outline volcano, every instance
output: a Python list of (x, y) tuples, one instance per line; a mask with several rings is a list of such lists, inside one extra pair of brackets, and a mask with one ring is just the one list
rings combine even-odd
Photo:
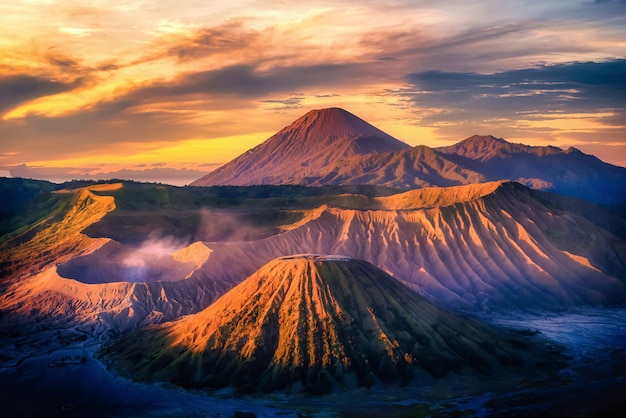
[(513, 143), (488, 135), (474, 135), (454, 145), (436, 148), (420, 145), (412, 147), (392, 137), (343, 109), (330, 108), (311, 111), (259, 145), (193, 183), (193, 186), (235, 185), (239, 186), (262, 185), (296, 185), (313, 186), (362, 185), (381, 186), (403, 190), (425, 187), (443, 187), (503, 180), (517, 181), (529, 187), (604, 204), (618, 204), (626, 201), (626, 168), (608, 164), (575, 148), (562, 149), (554, 146), (531, 146)]
[(311, 111), (284, 128), (261, 144), (193, 183), (193, 186), (277, 184), (308, 184), (324, 176), (342, 161), (358, 156), (373, 155), (398, 151), (410, 148), (408, 145), (394, 138), (340, 107)]
[(115, 365), (142, 379), (173, 382), (186, 386), (218, 388), (229, 385), (246, 392), (301, 389), (316, 394), (338, 389), (350, 389), (377, 383), (408, 383), (420, 371), (439, 378), (451, 371), (488, 374), (504, 365), (521, 364), (524, 353), (500, 332), (475, 320), (457, 315), (436, 306), (381, 270), (364, 261), (340, 256), (299, 255), (279, 258), (270, 262), (203, 311), (170, 323), (146, 327), (128, 335), (107, 349)]

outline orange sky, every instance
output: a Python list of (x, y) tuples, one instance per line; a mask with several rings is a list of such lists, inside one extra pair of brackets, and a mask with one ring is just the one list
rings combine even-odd
[(420, 1), (232, 1), (228, 2), (139, 0), (135, 1), (16, 0), (0, 3), (0, 176), (25, 164), (33, 177), (51, 178), (78, 177), (124, 170), (127, 177), (173, 176), (170, 182), (183, 184), (246, 151), (309, 110), (333, 106), (342, 107), (411, 145), (444, 146), (476, 134), (489, 134), (532, 145), (574, 146), (614, 164), (626, 166), (626, 4), (622, 1), (468, 1), (464, 0)]

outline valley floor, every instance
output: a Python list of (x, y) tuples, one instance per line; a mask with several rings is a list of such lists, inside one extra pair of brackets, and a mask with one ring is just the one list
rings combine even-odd
[[(312, 416), (500, 416), (612, 416), (626, 407), (626, 335), (626, 309), (579, 309), (562, 314), (545, 316), (515, 315), (487, 319), (491, 322), (532, 333), (537, 331), (556, 343), (547, 350), (561, 351), (572, 359), (571, 364), (556, 375), (533, 381), (506, 392), (477, 388), (473, 394), (455, 392), (453, 379), (419, 390), (419, 394), (430, 393), (427, 399), (409, 389), (385, 390), (378, 388), (316, 398), (281, 395), (235, 398), (225, 391), (209, 395), (161, 385), (150, 385), (131, 381), (112, 372), (94, 355), (100, 345), (87, 328), (55, 328), (54, 324), (36, 324), (10, 329), (3, 323), (0, 332), (0, 417), (46, 416), (75, 417), (149, 416), (162, 417), (246, 416), (269, 417)], [(85, 363), (50, 367), (51, 362), (69, 356), (85, 356)]]

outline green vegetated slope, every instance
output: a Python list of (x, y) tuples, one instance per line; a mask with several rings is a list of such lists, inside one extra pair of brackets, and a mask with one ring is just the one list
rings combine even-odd
[(5, 234), (18, 230), (33, 223), (44, 215), (47, 215), (50, 209), (50, 205), (46, 204), (49, 197), (49, 193), (59, 187), (51, 182), (14, 178), (0, 178), (0, 225), (0, 241), (6, 240)]

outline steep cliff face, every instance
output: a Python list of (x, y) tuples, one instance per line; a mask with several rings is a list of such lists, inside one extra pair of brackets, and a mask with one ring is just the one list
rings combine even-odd
[(381, 381), (389, 383), (408, 383), (416, 369), (421, 369), (438, 378), (453, 370), (459, 372), (470, 370), (487, 374), (503, 365), (523, 363), (523, 353), (498, 332), (474, 320), (458, 316), (437, 307), (369, 263), (344, 257), (308, 255), (297, 255), (275, 260), (267, 264), (204, 311), (162, 326), (145, 328), (122, 339), (107, 350), (118, 366), (132, 369), (133, 375), (152, 380), (170, 380), (184, 385), (219, 387), (231, 385), (246, 391), (271, 391), (277, 389), (304, 389), (314, 393), (321, 393), (340, 388), (351, 389)]

